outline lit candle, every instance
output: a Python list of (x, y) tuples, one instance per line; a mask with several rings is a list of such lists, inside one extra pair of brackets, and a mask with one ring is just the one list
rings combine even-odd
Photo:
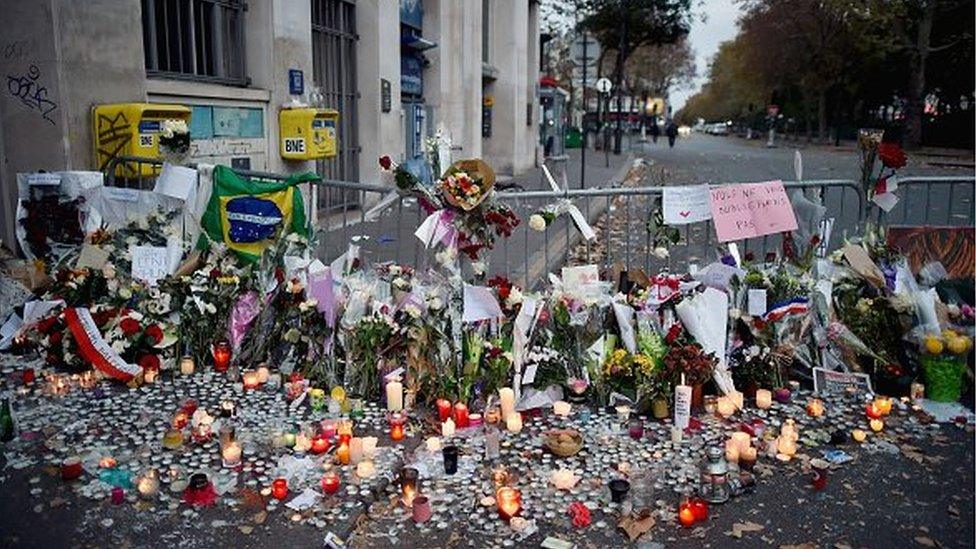
[(514, 412), (507, 418), (506, 424), (508, 431), (514, 433), (518, 433), (522, 430), (523, 424), (522, 419), (520, 413)]
[(312, 441), (311, 450), (313, 454), (320, 454), (324, 453), (328, 450), (330, 445), (328, 439), (322, 435), (318, 434), (313, 437)]
[(740, 468), (747, 471), (751, 471), (757, 459), (757, 449), (753, 447), (749, 447), (740, 452), (739, 457), (739, 461)]
[(272, 493), (273, 497), (279, 500), (283, 500), (287, 497), (288, 491), (288, 484), (286, 479), (282, 478), (278, 478), (273, 481), (272, 486)]
[(214, 370), (218, 372), (226, 372), (230, 366), (231, 356), (231, 348), (230, 343), (226, 340), (220, 340), (213, 345), (212, 353), (214, 362)]
[(242, 449), (239, 443), (233, 441), (225, 446), (222, 451), (223, 465), (226, 467), (232, 468), (238, 466), (241, 461)]
[(157, 472), (152, 468), (141, 477), (139, 479), (137, 483), (137, 490), (141, 498), (146, 499), (152, 499), (156, 497), (159, 491), (159, 480)]
[(500, 398), (501, 414), (502, 419), (507, 421), (507, 420), (515, 411), (515, 397), (514, 390), (509, 387), (504, 387), (499, 389), (498, 393)]
[(823, 415), (824, 411), (824, 406), (823, 401), (817, 398), (813, 398), (808, 401), (806, 408), (806, 411), (809, 416), (814, 417), (819, 417)]
[(496, 493), (496, 500), (499, 513), (502, 519), (507, 521), (521, 512), (521, 494), (517, 489), (510, 487), (501, 487)]
[(258, 373), (255, 371), (248, 370), (242, 374), (242, 378), (243, 386), (245, 390), (252, 390), (257, 388), (260, 383)]
[(446, 399), (441, 398), (436, 401), (437, 410), (438, 410), (439, 421), (444, 422), (450, 417), (452, 409), (452, 403)]
[(568, 402), (562, 401), (557, 401), (553, 403), (553, 412), (556, 416), (563, 417), (568, 417), (571, 412), (571, 406)]
[(195, 367), (195, 362), (193, 356), (186, 355), (181, 358), (180, 365), (180, 371), (182, 375), (189, 375), (194, 373)]
[(733, 463), (737, 463), (739, 460), (739, 448), (735, 441), (731, 439), (726, 441), (725, 448), (725, 457), (727, 462)]
[(344, 436), (351, 437), (353, 432), (353, 421), (346, 419), (342, 419), (344, 420), (340, 420), (337, 426), (337, 433), (340, 438)]
[(170, 428), (165, 431), (162, 444), (164, 448), (171, 449), (176, 449), (183, 445), (183, 434), (181, 430), (176, 428)]
[(310, 439), (305, 433), (299, 433), (295, 435), (293, 450), (297, 453), (303, 453), (308, 452), (311, 448), (312, 444)]
[(852, 432), (852, 437), (856, 442), (860, 443), (865, 441), (867, 435), (865, 431), (861, 429), (854, 429)]
[(882, 416), (886, 416), (890, 414), (892, 407), (892, 399), (887, 397), (877, 397), (874, 402), (875, 406)]
[(390, 427), (390, 436), (392, 441), (399, 441), (403, 439), (405, 435), (406, 416), (396, 412), (391, 414), (388, 420)]
[(678, 514), (679, 522), (684, 528), (689, 528), (695, 524), (696, 520), (695, 514), (692, 508), (692, 505), (690, 501), (684, 501), (679, 504), (679, 512)]
[(756, 392), (756, 404), (757, 408), (762, 409), (767, 409), (771, 408), (772, 404), (772, 392), (768, 390), (764, 389), (758, 389)]
[(117, 466), (117, 462), (114, 458), (109, 456), (104, 456), (106, 457), (101, 458), (99, 462), (99, 467), (103, 469), (112, 469)]
[(724, 396), (718, 398), (716, 405), (716, 410), (721, 417), (726, 418), (731, 416), (735, 411), (735, 405), (733, 401), (728, 396)]
[(419, 490), (419, 471), (414, 468), (406, 467), (401, 470), (400, 476), (400, 480), (402, 501), (408, 508), (412, 506), (413, 500)]
[(884, 422), (880, 419), (872, 419), (869, 423), (871, 430), (875, 432), (879, 432), (883, 430), (884, 426)]
[(733, 441), (739, 451), (740, 454), (751, 446), (751, 438), (749, 434), (741, 431), (738, 431), (731, 434), (731, 441)]
[(340, 484), (340, 478), (338, 474), (332, 471), (327, 471), (320, 480), (320, 485), (324, 493), (329, 495), (334, 494), (338, 491)]
[(356, 474), (358, 478), (364, 479), (369, 478), (375, 475), (376, 470), (373, 462), (368, 460), (359, 462), (356, 468)]
[(158, 375), (159, 370), (154, 368), (150, 368), (148, 369), (144, 369), (143, 374), (144, 374), (143, 378), (145, 383), (150, 384), (155, 383)]
[(350, 462), (350, 444), (348, 438), (340, 437), (338, 446), (336, 452), (336, 456), (342, 465), (348, 465)]
[(320, 427), (322, 435), (327, 438), (331, 438), (336, 436), (337, 429), (336, 428), (336, 421), (332, 419), (325, 419), (320, 423)]
[(737, 391), (731, 391), (728, 396), (731, 400), (736, 408), (736, 409), (740, 410), (744, 408), (744, 393)]
[(882, 416), (882, 412), (876, 401), (867, 405), (866, 410), (866, 414), (869, 419), (878, 419)]
[(371, 460), (375, 457), (377, 448), (378, 438), (376, 437), (362, 437), (363, 453), (364, 459)]
[(550, 479), (552, 484), (559, 490), (570, 490), (576, 485), (579, 479), (572, 471), (565, 469), (560, 469), (553, 472)]
[(449, 418), (442, 423), (442, 437), (447, 438), (453, 436), (455, 433), (456, 427), (453, 419)]
[(270, 375), (270, 371), (268, 367), (263, 362), (256, 370), (259, 384), (264, 384), (268, 382)]
[(431, 437), (426, 440), (426, 447), (428, 452), (439, 452), (441, 449), (441, 440), (437, 437)]
[(464, 428), (469, 427), (469, 411), (467, 405), (461, 402), (457, 402), (454, 406), (454, 420), (457, 428)]
[(403, 386), (399, 378), (392, 378), (386, 385), (387, 410), (393, 412), (397, 412), (403, 409)]
[(363, 448), (362, 439), (358, 437), (354, 437), (350, 439), (349, 449), (350, 447), (349, 456), (349, 464), (356, 465), (362, 461), (363, 455)]

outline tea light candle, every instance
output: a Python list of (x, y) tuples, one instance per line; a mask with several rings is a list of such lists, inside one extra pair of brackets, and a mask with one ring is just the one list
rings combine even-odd
[(320, 481), (320, 485), (324, 493), (330, 495), (334, 494), (338, 491), (340, 484), (340, 478), (338, 474), (332, 471), (327, 471), (322, 477)]
[(180, 365), (180, 373), (183, 375), (190, 375), (194, 373), (195, 367), (195, 361), (193, 357), (189, 355), (186, 355), (181, 358)]
[(340, 437), (338, 446), (336, 452), (336, 456), (339, 461), (342, 465), (348, 465), (350, 462), (350, 443), (348, 438)]
[(150, 384), (155, 383), (159, 372), (160, 371), (154, 368), (143, 369), (143, 379), (145, 383)]
[(426, 447), (428, 452), (437, 452), (441, 451), (441, 440), (437, 437), (431, 437), (426, 440)]
[(502, 519), (507, 521), (516, 516), (521, 512), (521, 494), (517, 489), (510, 487), (502, 487), (497, 490), (496, 495), (496, 501), (499, 513)]
[(740, 410), (744, 408), (744, 393), (737, 391), (731, 391), (728, 395), (737, 410)]
[(865, 441), (867, 436), (866, 432), (861, 429), (854, 429), (852, 432), (852, 437), (856, 442), (861, 443)]
[(413, 500), (419, 490), (419, 472), (416, 468), (406, 467), (400, 471), (400, 480), (402, 501), (408, 508), (412, 506)]
[(733, 401), (727, 396), (723, 396), (718, 399), (716, 405), (716, 409), (719, 415), (725, 418), (731, 417), (735, 411), (735, 405)]
[(882, 415), (881, 409), (878, 405), (877, 401), (869, 403), (866, 407), (866, 415), (870, 420), (879, 419)]
[(245, 390), (252, 390), (257, 388), (260, 384), (259, 377), (256, 371), (247, 370), (242, 375), (242, 380), (243, 386)]
[(764, 389), (758, 389), (756, 392), (756, 404), (757, 408), (762, 409), (767, 409), (771, 408), (772, 404), (772, 392), (768, 390)]
[(887, 397), (877, 397), (874, 402), (875, 406), (882, 416), (886, 416), (890, 414), (892, 407), (892, 399)]
[(162, 444), (164, 448), (171, 449), (176, 449), (183, 445), (183, 435), (182, 431), (176, 428), (170, 428), (165, 431)]
[(375, 466), (373, 462), (368, 460), (359, 462), (356, 468), (356, 476), (362, 479), (370, 478), (375, 475), (376, 471)]
[(576, 485), (579, 479), (572, 471), (565, 469), (559, 469), (552, 473), (550, 481), (558, 490), (570, 490)]
[(879, 432), (883, 430), (884, 426), (884, 422), (880, 419), (872, 419), (869, 423), (871, 430), (875, 432)]
[(457, 428), (465, 428), (469, 427), (469, 411), (467, 405), (461, 402), (457, 402), (454, 406), (454, 420)]
[(390, 432), (390, 436), (393, 441), (399, 441), (403, 439), (405, 435), (406, 416), (395, 412), (389, 417)]
[(339, 437), (347, 436), (351, 438), (353, 431), (353, 421), (346, 419), (342, 419), (344, 420), (340, 420), (337, 426), (337, 433)]
[(363, 455), (364, 459), (371, 460), (375, 457), (377, 448), (378, 441), (378, 437), (362, 437)]
[(232, 468), (238, 466), (241, 462), (242, 449), (239, 443), (232, 441), (224, 447), (222, 451), (223, 465), (226, 467)]
[(734, 443), (738, 450), (740, 454), (742, 453), (751, 446), (751, 438), (749, 434), (741, 431), (738, 431), (731, 434), (730, 440)]
[(392, 378), (386, 385), (387, 410), (393, 412), (397, 412), (403, 410), (403, 386), (399, 378)]
[(109, 456), (105, 456), (100, 459), (99, 463), (99, 467), (103, 469), (112, 469), (117, 466), (117, 462), (114, 458)]
[(725, 448), (725, 457), (727, 462), (733, 463), (737, 463), (739, 460), (739, 448), (735, 440), (730, 439), (726, 441)]
[(270, 370), (266, 364), (262, 363), (256, 370), (259, 384), (264, 384), (268, 382), (270, 375)]
[(449, 417), (442, 425), (442, 436), (445, 438), (451, 437), (455, 434), (456, 428), (454, 421)]
[(517, 412), (513, 412), (508, 418), (506, 422), (506, 426), (508, 431), (514, 433), (518, 433), (522, 430), (523, 426), (521, 415)]
[(282, 500), (286, 498), (288, 493), (288, 484), (286, 479), (282, 478), (278, 478), (273, 481), (272, 486), (272, 496), (278, 500)]
[(571, 412), (571, 406), (568, 402), (562, 401), (557, 401), (553, 403), (553, 413), (557, 416), (564, 418), (569, 416)]
[(446, 399), (441, 398), (436, 401), (437, 410), (438, 410), (439, 421), (443, 423), (450, 417), (452, 410), (452, 403)]
[(507, 421), (510, 416), (515, 413), (515, 394), (513, 389), (509, 387), (504, 387), (499, 389), (498, 393), (499, 393), (501, 412), (501, 416), (503, 420)]

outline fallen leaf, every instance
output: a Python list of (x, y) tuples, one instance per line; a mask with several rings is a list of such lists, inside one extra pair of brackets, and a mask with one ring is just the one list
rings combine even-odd
[(751, 532), (757, 532), (763, 530), (765, 527), (759, 524), (747, 521), (743, 523), (737, 523), (733, 524), (731, 532), (726, 532), (726, 534), (736, 538), (741, 538), (744, 533)]
[(960, 516), (960, 512), (958, 508), (957, 507), (953, 505), (948, 505), (948, 510), (949, 514), (953, 516), (958, 517)]
[(266, 511), (260, 511), (253, 516), (254, 523), (259, 525), (264, 523), (267, 518), (268, 514)]
[(242, 534), (248, 535), (252, 533), (254, 529), (253, 526), (247, 525), (242, 525), (238, 526), (238, 527)]
[(618, 522), (618, 527), (623, 530), (627, 534), (630, 541), (634, 541), (655, 526), (655, 519), (651, 516), (635, 519), (629, 516), (626, 516)]
[(928, 547), (936, 547), (939, 545), (935, 541), (928, 537), (924, 536), (916, 536), (914, 539), (916, 543)]

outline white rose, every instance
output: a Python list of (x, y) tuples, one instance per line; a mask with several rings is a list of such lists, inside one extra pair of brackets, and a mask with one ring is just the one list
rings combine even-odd
[(515, 305), (520, 304), (523, 300), (523, 294), (521, 290), (517, 287), (513, 286), (510, 292), (509, 296), (507, 300), (510, 305)]
[(664, 260), (668, 258), (670, 254), (668, 249), (664, 247), (657, 247), (653, 250), (653, 254), (656, 258)]
[(482, 261), (472, 262), (472, 270), (476, 276), (481, 276), (485, 273), (486, 267), (485, 263)]
[(389, 268), (389, 273), (394, 276), (398, 275), (402, 273), (402, 268), (398, 265), (393, 264)]
[(534, 230), (540, 232), (546, 230), (546, 222), (543, 216), (539, 214), (532, 214), (529, 219), (529, 227)]
[(412, 318), (416, 319), (421, 316), (421, 310), (417, 307), (413, 305), (408, 305), (404, 307), (404, 311)]
[(430, 300), (429, 307), (432, 310), (437, 311), (443, 308), (443, 300), (439, 297), (435, 297)]

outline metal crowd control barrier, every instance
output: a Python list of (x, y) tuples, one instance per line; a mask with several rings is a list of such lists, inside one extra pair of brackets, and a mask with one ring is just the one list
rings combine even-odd
[[(499, 240), (489, 259), (489, 274), (503, 274), (532, 288), (561, 265), (596, 263), (606, 268), (617, 265), (627, 268), (640, 267), (649, 273), (673, 266), (683, 271), (692, 263), (704, 265), (714, 260), (716, 243), (711, 221), (682, 226), (680, 240), (667, 258), (656, 257), (648, 224), (653, 205), (662, 195), (664, 187), (617, 187), (573, 189), (562, 191), (501, 191), (497, 196), (508, 203), (523, 221), (508, 240)], [(412, 234), (425, 216), (415, 199), (402, 197), (385, 185), (322, 180), (316, 186), (358, 193), (360, 208), (331, 207), (327, 198), (335, 193), (325, 193), (323, 204), (318, 204), (317, 242), (319, 258), (330, 261), (345, 252), (351, 244), (357, 245), (366, 262), (395, 261), (412, 265), (422, 270), (430, 266), (433, 257)], [(845, 237), (859, 231), (866, 219), (866, 204), (858, 183), (851, 180), (784, 181), (787, 192), (801, 191), (811, 202), (823, 205), (833, 220), (828, 247), (836, 247)], [(903, 213), (896, 209), (879, 219), (883, 222), (924, 224), (933, 221), (930, 194), (945, 193), (946, 199), (937, 201), (948, 206), (948, 216), (959, 216), (968, 200), (968, 223), (973, 220), (973, 177), (903, 177), (899, 185), (911, 189), (921, 185), (926, 187), (924, 215), (919, 211), (914, 193), (901, 193)], [(597, 238), (589, 242), (584, 241), (568, 216), (560, 216), (546, 231), (536, 232), (528, 229), (528, 217), (540, 208), (559, 199), (570, 199), (597, 230)], [(766, 253), (781, 249), (782, 239), (778, 234), (741, 241), (739, 251), (761, 259)], [(107, 185), (125, 184), (145, 189), (151, 178), (118, 180), (115, 176), (115, 162), (137, 162), (162, 165), (158, 160), (121, 157), (107, 166)], [(236, 170), (240, 175), (258, 179), (281, 180), (288, 175)], [(814, 234), (818, 227), (805, 227), (799, 233)]]

